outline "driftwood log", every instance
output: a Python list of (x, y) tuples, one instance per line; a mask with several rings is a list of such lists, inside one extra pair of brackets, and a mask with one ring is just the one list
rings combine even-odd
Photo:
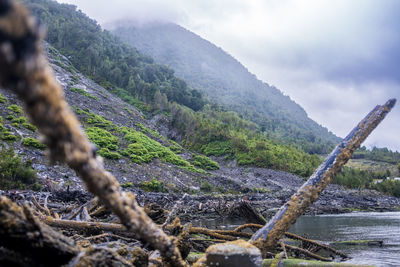
[(255, 233), (251, 239), (252, 243), (265, 252), (274, 249), (278, 243), (278, 241), (290, 227), (306, 210), (312, 203), (316, 201), (322, 192), (344, 165), (351, 157), (353, 153), (385, 117), (390, 111), (396, 103), (396, 99), (391, 99), (381, 106), (377, 106), (353, 129), (347, 137), (343, 139), (313, 174), (306, 183), (304, 183), (288, 202), (284, 204), (271, 220), (261, 229)]
[(24, 108), (31, 121), (43, 136), (43, 142), (47, 145), (50, 157), (54, 161), (58, 160), (66, 163), (75, 170), (85, 183), (88, 190), (95, 195), (112, 211), (118, 216), (125, 227), (136, 234), (138, 238), (158, 249), (166, 261), (175, 266), (187, 266), (175, 245), (174, 240), (157, 227), (139, 206), (134, 198), (125, 196), (120, 190), (120, 186), (115, 177), (104, 169), (102, 162), (96, 155), (95, 149), (84, 134), (76, 117), (69, 107), (63, 95), (63, 90), (56, 80), (44, 54), (41, 44), (43, 39), (43, 31), (22, 5), (10, 0), (0, 0), (0, 86), (11, 90), (17, 94), (24, 104)]
[[(13, 258), (11, 253), (7, 253), (10, 257), (2, 260), (3, 264), (9, 262), (17, 266), (25, 263), (32, 266), (58, 266), (66, 264), (80, 253), (79, 249), (76, 246), (73, 241), (52, 229), (52, 228), (38, 221), (31, 213), (28, 207), (20, 207), (5, 197), (0, 197), (0, 245), (16, 253), (24, 256)], [(0, 253), (5, 257), (6, 252)], [(30, 260), (23, 260), (25, 258)]]

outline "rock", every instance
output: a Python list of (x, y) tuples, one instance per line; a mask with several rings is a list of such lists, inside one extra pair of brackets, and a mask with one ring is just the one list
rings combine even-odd
[(262, 258), (260, 250), (254, 246), (247, 242), (243, 240), (236, 240), (236, 241), (219, 244), (211, 246), (206, 250), (206, 258), (207, 266), (232, 267), (262, 267)]

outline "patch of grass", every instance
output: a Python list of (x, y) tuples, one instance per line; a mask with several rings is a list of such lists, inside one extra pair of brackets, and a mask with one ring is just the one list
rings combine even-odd
[(43, 149), (42, 150), (46, 148), (46, 145), (40, 142), (36, 139), (35, 138), (27, 137), (28, 138), (23, 138), (22, 143), (23, 145), (27, 147), (31, 147), (39, 149)]
[(8, 101), (7, 98), (5, 98), (0, 92), (0, 103), (6, 103)]
[(118, 127), (115, 125), (110, 121), (99, 115), (95, 114), (91, 112), (87, 109), (84, 110), (79, 108), (75, 108), (75, 112), (78, 114), (82, 115), (86, 115), (85, 122), (90, 125), (106, 129), (111, 130), (118, 130)]
[(95, 100), (98, 100), (98, 98), (92, 95), (91, 95), (84, 90), (80, 88), (73, 87), (69, 89), (71, 90), (69, 91), (77, 93), (84, 96), (88, 97)]
[(133, 187), (133, 183), (132, 182), (128, 182), (120, 185), (122, 186), (120, 187), (125, 188), (132, 188)]
[(17, 115), (21, 115), (23, 114), (22, 107), (19, 106), (15, 104), (13, 104), (7, 107), (7, 109), (11, 111)]
[(140, 128), (142, 132), (147, 133), (148, 133), (153, 136), (162, 140), (167, 141), (167, 139), (163, 136), (159, 134), (159, 133), (144, 126), (140, 123), (137, 123), (136, 126)]
[(26, 188), (38, 189), (37, 184), (35, 187), (36, 177), (36, 173), (31, 166), (31, 161), (23, 162), (21, 157), (17, 156), (12, 148), (8, 149), (1, 147), (0, 154), (0, 189), (6, 190), (13, 189), (28, 189)]
[(158, 180), (154, 178), (153, 178), (149, 181), (144, 181), (139, 184), (139, 187), (146, 191), (151, 192), (167, 192), (163, 182)]
[(27, 118), (23, 116), (19, 116), (21, 117), (15, 117), (11, 119), (13, 120), (10, 120), (14, 123), (19, 124), (25, 123), (27, 122)]
[(37, 127), (27, 122), (23, 122), (25, 123), (22, 123), (22, 126), (27, 129), (33, 132), (35, 132), (37, 129)]
[(202, 182), (200, 187), (201, 191), (210, 192), (214, 191), (213, 190), (213, 186), (207, 181), (203, 182)]
[(20, 139), (20, 136), (14, 135), (7, 130), (4, 130), (1, 134), (1, 140), (5, 141), (9, 141), (12, 142), (16, 141)]
[(219, 167), (218, 163), (205, 156), (200, 155), (197, 155), (193, 156), (193, 165), (200, 167), (201, 169), (208, 170), (215, 170), (219, 169)]
[(232, 155), (233, 153), (233, 151), (231, 143), (228, 141), (214, 141), (205, 145), (202, 147), (202, 151), (208, 156), (213, 155), (213, 156)]
[(103, 157), (109, 159), (116, 160), (121, 158), (122, 156), (117, 152), (110, 151), (108, 148), (102, 148), (96, 152), (98, 153), (98, 154)]
[(158, 142), (152, 139), (141, 132), (130, 129), (124, 128), (125, 133), (125, 140), (129, 141), (130, 143), (126, 149), (121, 152), (124, 156), (129, 156), (132, 160), (134, 162), (139, 164), (145, 162), (147, 163), (152, 161), (155, 158), (161, 158), (164, 162), (168, 162), (190, 171), (204, 173), (204, 171), (196, 168), (191, 164), (187, 161), (183, 159), (168, 148), (162, 145)]
[(85, 130), (90, 140), (94, 143), (101, 148), (106, 148), (112, 150), (116, 150), (118, 149), (119, 137), (115, 136), (108, 131), (104, 129), (97, 127), (90, 127)]
[(3, 118), (1, 116), (0, 125), (0, 139), (4, 141), (8, 141), (12, 142), (16, 141), (20, 139), (20, 136), (18, 135), (13, 135), (9, 130), (5, 128), (2, 122), (3, 122)]

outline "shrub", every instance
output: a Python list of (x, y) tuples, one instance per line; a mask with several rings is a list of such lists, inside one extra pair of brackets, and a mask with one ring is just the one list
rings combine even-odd
[(140, 187), (144, 190), (150, 192), (167, 192), (163, 182), (158, 180), (154, 178), (153, 178), (149, 181), (144, 181), (139, 184), (139, 188)]
[(22, 144), (27, 147), (31, 147), (39, 149), (45, 149), (46, 147), (46, 145), (40, 142), (36, 139), (35, 138), (27, 137), (22, 140)]
[(97, 153), (101, 156), (108, 159), (116, 160), (121, 158), (122, 156), (117, 152), (113, 152), (111, 151), (107, 148), (101, 148)]
[(96, 100), (98, 100), (98, 98), (94, 96), (91, 95), (84, 90), (80, 88), (77, 88), (73, 87), (69, 90), (72, 92), (78, 93), (79, 94), (90, 98)]
[(1, 134), (1, 140), (6, 141), (12, 141), (10, 142), (16, 141), (20, 139), (20, 136), (15, 135), (11, 134), (8, 130), (3, 130)]
[(229, 141), (216, 141), (207, 144), (202, 147), (203, 152), (208, 156), (212, 155), (216, 156), (229, 155), (233, 154), (232, 146), (231, 145)]
[(7, 102), (7, 98), (5, 98), (1, 93), (0, 96), (0, 103), (6, 103)]
[(218, 163), (205, 156), (199, 155), (195, 155), (193, 158), (194, 161), (193, 162), (194, 165), (200, 167), (201, 169), (208, 170), (215, 170), (219, 169), (219, 167)]
[(25, 123), (22, 123), (22, 126), (27, 129), (33, 132), (37, 130), (37, 127), (27, 122), (23, 122)]
[(132, 182), (128, 182), (120, 185), (122, 186), (120, 187), (125, 188), (129, 188), (133, 187), (133, 183)]
[(21, 115), (23, 114), (22, 107), (19, 106), (15, 104), (13, 104), (7, 107), (7, 109), (11, 111), (17, 115)]
[(112, 150), (117, 150), (118, 148), (119, 139), (118, 137), (111, 134), (111, 133), (104, 129), (97, 127), (91, 127), (86, 129), (86, 133), (91, 141), (101, 148), (106, 148)]
[(27, 121), (26, 117), (22, 116), (18, 117), (16, 117), (12, 118), (12, 122), (15, 123), (19, 124), (26, 123)]
[(201, 190), (207, 192), (211, 192), (213, 190), (213, 186), (207, 181), (206, 181), (202, 183), (200, 187)]
[(0, 156), (0, 189), (6, 190), (13, 189), (25, 189), (32, 186), (33, 189), (38, 189), (39, 185), (35, 185), (36, 177), (36, 173), (31, 166), (31, 162), (22, 162), (21, 157), (17, 156), (12, 148), (8, 149), (1, 147)]

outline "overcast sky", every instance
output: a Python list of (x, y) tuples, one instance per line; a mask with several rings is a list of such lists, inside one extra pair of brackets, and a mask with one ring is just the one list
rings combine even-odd
[[(400, 99), (400, 1), (392, 0), (194, 0), (59, 0), (77, 5), (80, 9), (103, 25), (113, 21), (127, 18), (143, 22), (162, 21), (175, 22), (219, 46), (236, 58), (260, 79), (278, 88), (302, 106), (310, 117), (343, 138), (376, 104), (380, 104), (393, 97)], [(367, 146), (384, 146), (400, 151), (400, 139), (398, 135), (400, 127), (400, 102), (389, 116), (366, 141)]]

